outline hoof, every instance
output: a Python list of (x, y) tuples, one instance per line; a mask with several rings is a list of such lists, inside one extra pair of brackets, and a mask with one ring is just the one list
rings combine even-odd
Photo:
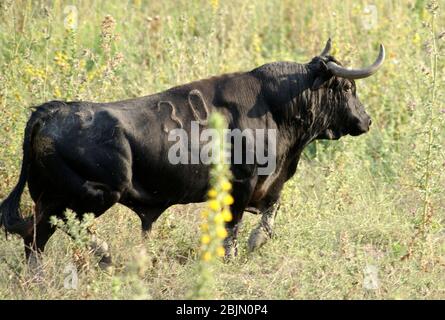
[(109, 247), (107, 243), (93, 235), (91, 240), (90, 247), (95, 256), (99, 257), (100, 258), (99, 263), (99, 267), (104, 271), (111, 274), (113, 271), (112, 259), (109, 251)]
[(114, 267), (110, 256), (105, 256), (107, 257), (102, 257), (102, 258), (99, 262), (99, 264), (98, 264), (101, 270), (111, 275), (114, 273)]
[(225, 241), (224, 244), (225, 253), (224, 257), (224, 261), (227, 262), (236, 257), (238, 254), (237, 242), (235, 241)]
[(104, 264), (100, 262), (99, 265), (100, 269), (104, 272), (109, 275), (113, 275), (115, 270), (113, 265), (109, 264)]
[(254, 251), (264, 245), (271, 237), (264, 229), (262, 226), (259, 226), (252, 231), (248, 240), (248, 252), (250, 253)]
[(235, 248), (231, 248), (233, 249), (225, 249), (226, 251), (224, 257), (224, 262), (228, 262), (235, 258), (238, 254), (238, 250)]

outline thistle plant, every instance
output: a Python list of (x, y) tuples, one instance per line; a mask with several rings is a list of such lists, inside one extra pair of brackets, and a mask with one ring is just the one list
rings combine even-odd
[(223, 131), (226, 127), (225, 119), (218, 113), (213, 113), (209, 119), (209, 124), (210, 128), (217, 130), (218, 134), (213, 141), (214, 145), (213, 151), (217, 152), (214, 158), (216, 161), (212, 165), (210, 172), (210, 188), (208, 192), (208, 199), (206, 203), (206, 207), (201, 213), (201, 244), (200, 253), (199, 276), (192, 298), (197, 299), (204, 299), (212, 297), (213, 267), (217, 260), (225, 255), (225, 251), (223, 245), (223, 241), (227, 236), (227, 231), (224, 224), (232, 220), (232, 215), (230, 210), (230, 206), (234, 200), (230, 193), (232, 186), (230, 182), (231, 175), (228, 164), (224, 160), (225, 154), (224, 149), (225, 145), (224, 140)]
[(88, 267), (89, 247), (92, 235), (94, 232), (94, 214), (84, 214), (81, 221), (78, 219), (76, 213), (70, 210), (66, 211), (64, 220), (51, 215), (50, 222), (52, 225), (66, 233), (73, 241), (73, 254), (75, 263), (80, 266), (84, 267)]

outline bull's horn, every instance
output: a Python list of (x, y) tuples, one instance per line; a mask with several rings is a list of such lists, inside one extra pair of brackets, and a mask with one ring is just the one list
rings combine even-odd
[(373, 74), (380, 68), (383, 63), (385, 59), (385, 51), (384, 46), (380, 43), (380, 49), (379, 54), (375, 62), (370, 66), (366, 68), (360, 69), (348, 69), (341, 66), (331, 61), (327, 63), (327, 68), (331, 71), (333, 75), (349, 79), (357, 79), (369, 77)]
[(324, 56), (328, 55), (330, 50), (331, 50), (331, 39), (330, 37), (326, 43), (325, 47), (321, 53), (320, 56)]

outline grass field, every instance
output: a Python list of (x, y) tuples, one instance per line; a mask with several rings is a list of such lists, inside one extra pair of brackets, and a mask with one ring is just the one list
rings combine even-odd
[[(357, 81), (358, 93), (373, 121), (370, 133), (359, 137), (345, 137), (338, 141), (316, 142), (307, 148), (296, 175), (287, 184), (283, 193), (283, 203), (276, 219), (276, 237), (253, 254), (246, 253), (246, 239), (260, 217), (246, 213), (240, 236), (240, 254), (229, 263), (217, 262), (214, 266), (213, 299), (445, 299), (445, 104), (445, 2), (417, 0), (369, 1), (226, 0), (130, 1), (48, 1), (2, 0), (0, 6), (0, 199), (4, 199), (17, 182), (22, 157), (21, 146), (24, 128), (33, 106), (52, 99), (111, 101), (154, 93), (179, 84), (221, 73), (248, 70), (265, 63), (280, 60), (306, 62), (321, 51), (328, 36), (334, 40), (333, 55), (348, 66), (367, 65), (375, 58), (379, 42), (387, 48), (387, 59), (381, 70), (372, 78)], [(124, 207), (116, 206), (96, 221), (97, 233), (110, 244), (116, 265), (113, 275), (102, 271), (91, 260), (90, 265), (78, 274), (79, 283), (76, 289), (65, 288), (76, 245), (60, 230), (51, 238), (44, 253), (45, 277), (43, 282), (32, 281), (26, 267), (21, 238), (0, 236), (0, 299), (99, 299), (124, 298), (182, 299), (191, 296), (199, 273), (199, 205), (173, 206), (158, 220), (149, 239), (141, 240), (139, 218)], [(22, 201), (22, 212), (31, 212), (33, 203), (26, 193)]]

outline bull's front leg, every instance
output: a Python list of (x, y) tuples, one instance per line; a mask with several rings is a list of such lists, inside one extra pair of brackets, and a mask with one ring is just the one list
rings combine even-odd
[(265, 244), (268, 240), (272, 238), (274, 234), (273, 229), (275, 218), (280, 205), (279, 201), (275, 202), (272, 205), (262, 212), (261, 220), (259, 224), (252, 231), (248, 240), (248, 251), (251, 252)]

